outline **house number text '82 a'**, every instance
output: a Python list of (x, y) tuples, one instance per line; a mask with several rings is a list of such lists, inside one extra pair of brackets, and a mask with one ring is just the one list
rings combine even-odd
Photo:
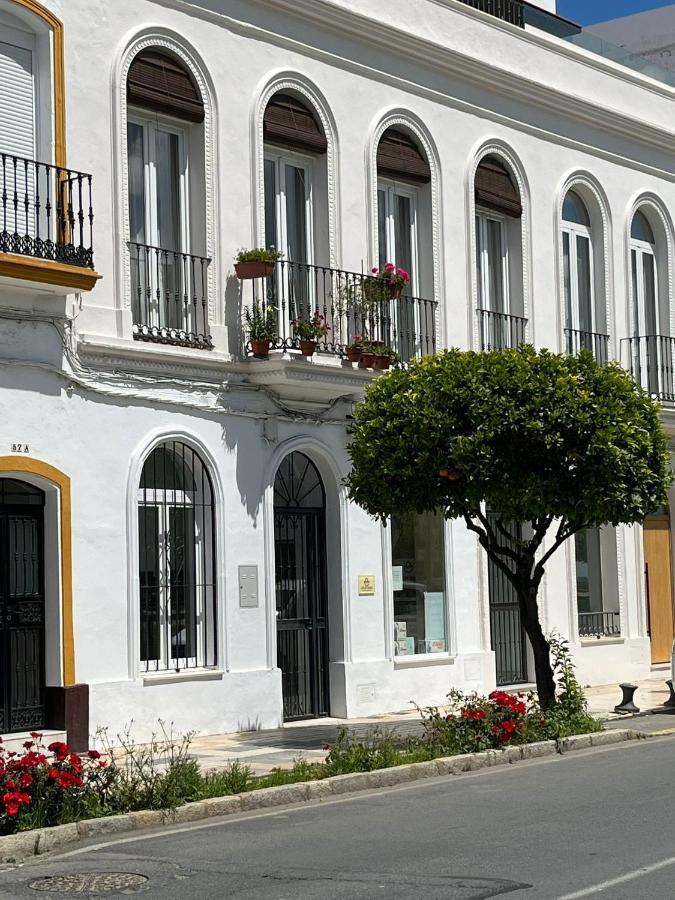
[(11, 452), (17, 454), (29, 454), (30, 452), (29, 445), (25, 443), (11, 443)]

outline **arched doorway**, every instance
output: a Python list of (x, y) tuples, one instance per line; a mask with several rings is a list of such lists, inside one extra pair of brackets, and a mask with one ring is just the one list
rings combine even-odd
[(329, 714), (326, 549), (326, 511), (325, 492), (321, 477), (314, 463), (301, 452), (293, 452), (283, 459), (276, 474), (274, 488), (275, 581), (276, 587), (277, 663), (282, 672), (283, 707), (285, 720), (319, 717)]
[(31, 484), (9, 478), (0, 478), (0, 733), (44, 728), (45, 659), (44, 524), (45, 494)]

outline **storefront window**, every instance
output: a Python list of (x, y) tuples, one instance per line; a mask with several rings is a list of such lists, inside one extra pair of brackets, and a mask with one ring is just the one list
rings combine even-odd
[(431, 513), (412, 514), (391, 517), (392, 577), (394, 605), (394, 650), (397, 657), (447, 652), (446, 605), (444, 566), (444, 518)]

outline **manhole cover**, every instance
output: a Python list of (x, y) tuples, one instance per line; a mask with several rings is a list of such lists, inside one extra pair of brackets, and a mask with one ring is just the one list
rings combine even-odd
[(95, 894), (132, 893), (140, 890), (148, 880), (147, 876), (127, 873), (89, 873), (85, 874), (77, 874), (50, 876), (38, 879), (30, 883), (30, 888), (37, 891), (72, 894)]

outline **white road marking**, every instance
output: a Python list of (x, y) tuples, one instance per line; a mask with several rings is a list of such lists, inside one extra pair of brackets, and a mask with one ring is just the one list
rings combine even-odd
[(610, 888), (618, 886), (638, 879), (671, 866), (675, 865), (675, 856), (647, 866), (645, 866), (619, 877), (599, 883), (576, 892), (564, 895), (557, 898), (557, 900), (581, 900), (581, 898), (589, 897), (603, 892)]

